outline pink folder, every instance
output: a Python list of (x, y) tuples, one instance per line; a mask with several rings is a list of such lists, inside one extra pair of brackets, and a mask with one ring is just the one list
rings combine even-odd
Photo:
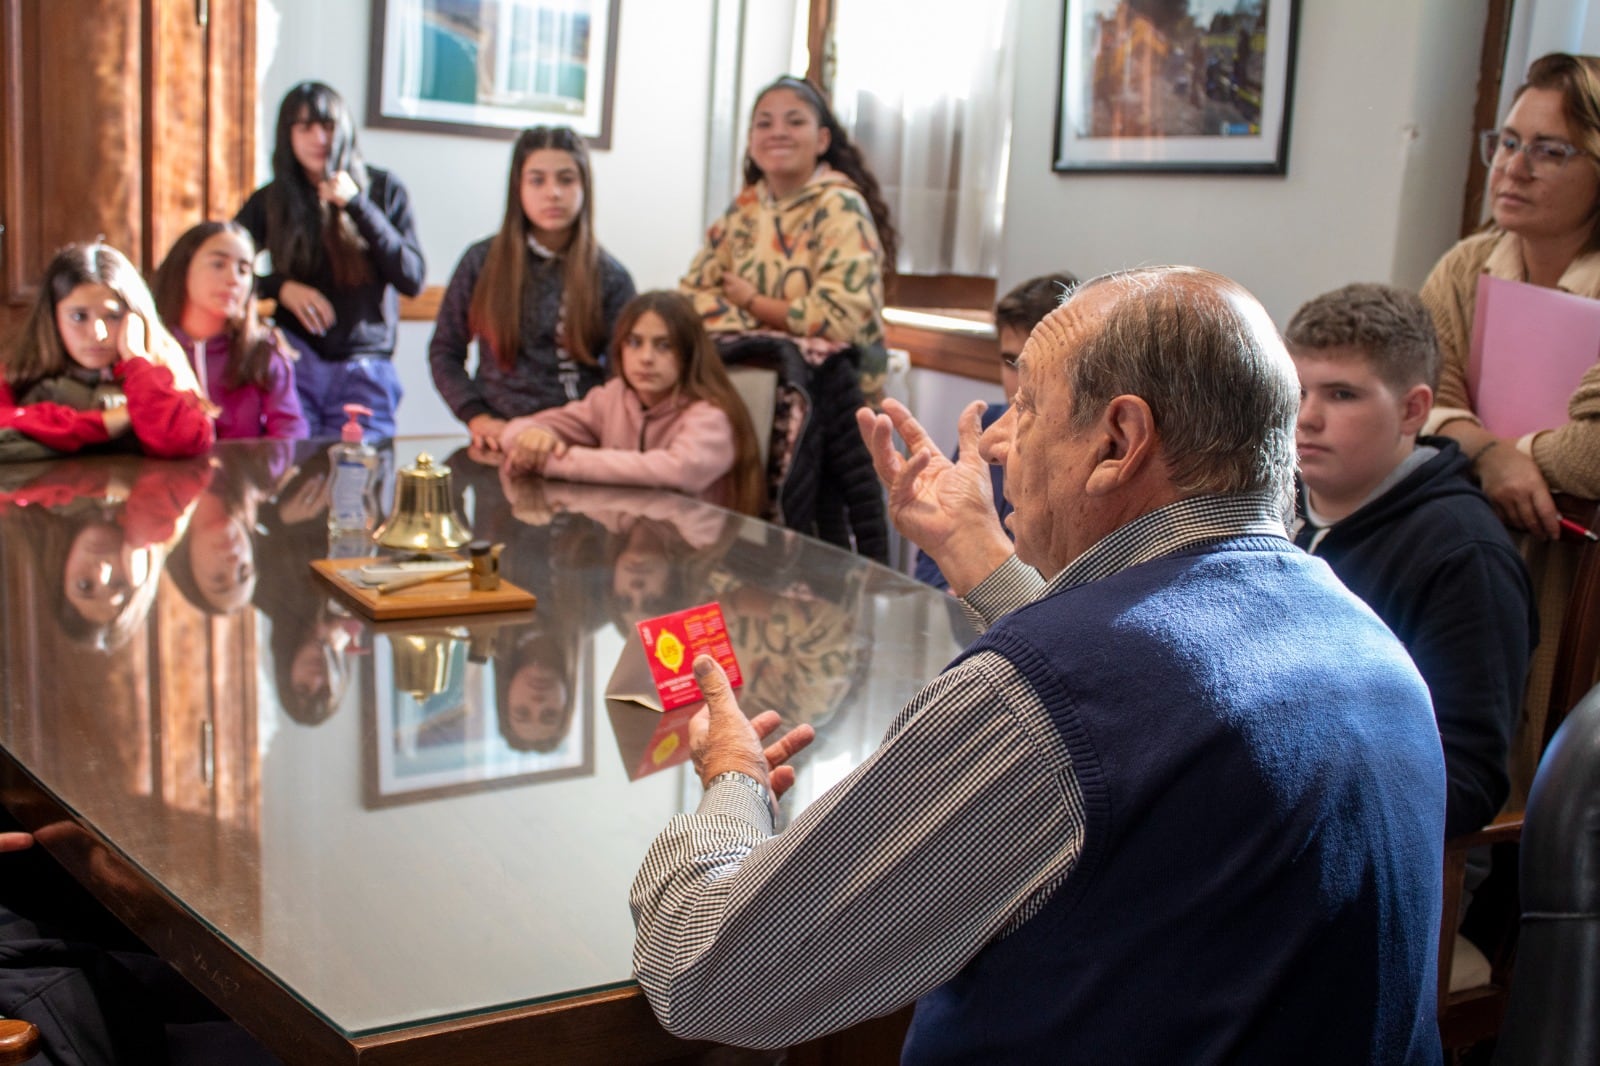
[(1568, 421), (1568, 402), (1584, 374), (1600, 360), (1600, 301), (1530, 284), (1494, 278), (1486, 274), (1479, 277), (1467, 381), (1476, 412), (1490, 431), (1501, 437), (1518, 438), (1530, 432), (1554, 428)]

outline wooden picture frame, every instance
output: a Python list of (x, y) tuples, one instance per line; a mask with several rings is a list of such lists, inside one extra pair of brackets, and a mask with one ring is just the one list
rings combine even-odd
[(494, 24), (484, 25), (484, 7), (475, 0), (373, 0), (367, 122), (368, 126), (513, 140), (524, 128), (541, 125), (571, 126), (597, 151), (610, 148), (619, 0), (503, 0), (492, 9)]
[(1055, 171), (1142, 172), (1224, 172), (1279, 175), (1286, 174), (1299, 0), (1188, 0), (1182, 5), (1152, 5), (1129, 0), (1064, 0), (1056, 137), (1052, 166)]

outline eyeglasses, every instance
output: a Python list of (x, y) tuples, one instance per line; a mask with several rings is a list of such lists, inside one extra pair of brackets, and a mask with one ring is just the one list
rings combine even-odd
[(1519, 152), (1523, 154), (1530, 171), (1537, 175), (1550, 173), (1563, 168), (1572, 157), (1584, 153), (1574, 145), (1560, 140), (1540, 139), (1524, 142), (1513, 132), (1502, 130), (1486, 130), (1479, 134), (1480, 155), (1485, 166), (1509, 166), (1512, 159)]

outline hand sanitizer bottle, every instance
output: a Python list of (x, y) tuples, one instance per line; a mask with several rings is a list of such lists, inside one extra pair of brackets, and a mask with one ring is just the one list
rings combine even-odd
[(364, 442), (362, 427), (357, 416), (373, 414), (371, 410), (359, 404), (345, 404), (343, 408), (348, 420), (341, 430), (341, 441), (329, 447), (330, 479), (329, 532), (341, 540), (343, 534), (370, 534), (378, 519), (378, 481), (380, 462), (378, 450)]

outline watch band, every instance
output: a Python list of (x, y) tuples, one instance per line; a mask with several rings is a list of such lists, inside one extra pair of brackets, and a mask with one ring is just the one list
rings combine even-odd
[(715, 775), (706, 784), (707, 789), (724, 781), (736, 783), (740, 786), (749, 790), (755, 795), (763, 806), (771, 807), (771, 796), (769, 790), (760, 781), (748, 774), (737, 771), (728, 771)]

